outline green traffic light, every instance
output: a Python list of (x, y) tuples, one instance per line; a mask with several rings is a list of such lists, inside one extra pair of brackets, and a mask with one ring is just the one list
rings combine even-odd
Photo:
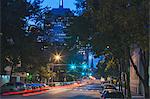
[(76, 68), (75, 64), (71, 64), (70, 67), (71, 65), (71, 69), (75, 69)]
[(87, 68), (87, 64), (84, 64), (82, 65), (85, 70)]

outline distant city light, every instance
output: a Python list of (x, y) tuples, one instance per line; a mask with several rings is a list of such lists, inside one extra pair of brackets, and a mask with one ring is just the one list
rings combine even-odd
[(91, 55), (89, 55), (89, 60), (92, 60), (93, 56)]
[(111, 48), (109, 47), (111, 46), (107, 46), (107, 49)]

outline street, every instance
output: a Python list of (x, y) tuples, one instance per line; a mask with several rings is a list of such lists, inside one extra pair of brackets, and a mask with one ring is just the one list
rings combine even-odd
[(69, 88), (65, 88), (61, 89), (62, 88), (56, 89), (54, 89), (46, 91), (40, 94), (39, 94), (35, 92), (35, 94), (28, 94), (13, 96), (2, 96), (1, 99), (99, 99), (100, 95), (99, 90), (101, 86), (98, 84), (90, 84), (86, 85), (74, 88), (73, 89)]
[(149, 7), (149, 0), (67, 0), (2, 0), (1, 11), (1, 17), (0, 46), (0, 99), (95, 99), (118, 98), (141, 99), (150, 99), (150, 67), (149, 63), (150, 49), (150, 40)]

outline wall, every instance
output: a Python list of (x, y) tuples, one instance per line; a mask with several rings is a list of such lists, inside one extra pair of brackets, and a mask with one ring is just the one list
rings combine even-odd
[[(140, 80), (136, 74), (136, 73), (131, 63), (130, 68), (130, 81), (131, 93), (134, 94), (143, 94), (143, 86)], [(132, 54), (132, 57), (133, 61), (137, 67), (138, 70), (141, 75), (143, 76), (143, 66), (141, 65), (140, 58), (140, 53), (139, 55), (140, 49), (138, 48), (134, 48), (134, 49), (131, 54)]]

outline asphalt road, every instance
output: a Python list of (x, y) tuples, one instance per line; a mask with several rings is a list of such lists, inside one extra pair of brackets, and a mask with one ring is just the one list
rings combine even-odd
[(65, 88), (57, 89), (50, 90), (39, 94), (40, 93), (36, 94), (37, 93), (33, 94), (18, 95), (16, 96), (4, 96), (0, 98), (3, 99), (99, 99), (100, 95), (99, 91), (101, 86), (97, 84), (89, 84), (91, 85), (86, 85), (74, 88), (74, 89)]

